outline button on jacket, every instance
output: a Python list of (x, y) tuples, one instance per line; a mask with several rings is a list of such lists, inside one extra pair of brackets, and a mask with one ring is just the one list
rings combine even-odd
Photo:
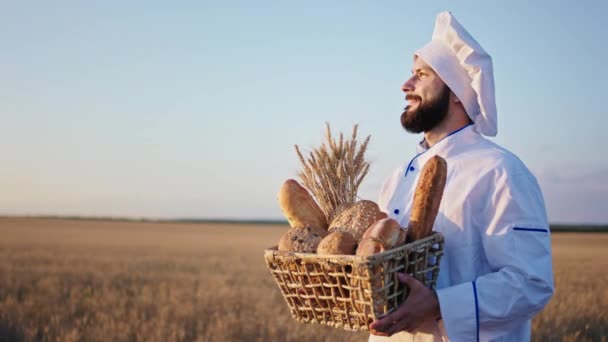
[(421, 142), (416, 156), (396, 170), (385, 182), (380, 193), (379, 204), (382, 210), (405, 227), (408, 223), (414, 193), (421, 169), (432, 156), (439, 155), (446, 160), (448, 169), (446, 185), (434, 228), (445, 236), (445, 244), (437, 284), (437, 291), (442, 319), (437, 322), (428, 322), (413, 335), (404, 331), (389, 338), (370, 335), (370, 341), (526, 341), (530, 339), (531, 318), (543, 308), (552, 296), (554, 288), (552, 270), (550, 234), (543, 197), (536, 179), (526, 167), (515, 155), (480, 135), (473, 126), (467, 126), (452, 133), (427, 150)]

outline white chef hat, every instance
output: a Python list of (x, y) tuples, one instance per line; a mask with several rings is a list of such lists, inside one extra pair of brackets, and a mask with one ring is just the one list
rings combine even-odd
[(491, 57), (454, 17), (450, 12), (443, 12), (437, 15), (432, 39), (427, 45), (416, 51), (414, 55), (420, 57), (436, 72), (462, 103), (468, 116), (473, 120), (475, 128), (479, 133), (488, 136), (497, 136), (497, 116), (492, 62)]

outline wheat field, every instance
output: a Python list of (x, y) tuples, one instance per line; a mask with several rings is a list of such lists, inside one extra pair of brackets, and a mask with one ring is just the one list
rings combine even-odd
[[(37, 219), (29, 218), (0, 218), (0, 341), (339, 341), (366, 341), (367, 333), (353, 333), (318, 325), (303, 325), (293, 320), (264, 262), (263, 250), (276, 242), (287, 227), (278, 225), (197, 224), (86, 220)], [(561, 233), (553, 235), (553, 245), (556, 294), (547, 307), (533, 320), (533, 341), (607, 341), (608, 331), (608, 234), (585, 234)]]

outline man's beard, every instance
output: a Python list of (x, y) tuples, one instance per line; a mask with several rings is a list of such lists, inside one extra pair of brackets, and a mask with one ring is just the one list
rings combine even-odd
[(423, 103), (421, 98), (416, 95), (407, 95), (406, 100), (414, 99), (418, 101), (418, 105), (416, 109), (411, 109), (408, 104), (401, 116), (401, 123), (405, 130), (411, 133), (419, 133), (429, 131), (436, 127), (447, 115), (450, 96), (450, 91), (449, 86), (445, 85), (439, 96), (432, 100)]

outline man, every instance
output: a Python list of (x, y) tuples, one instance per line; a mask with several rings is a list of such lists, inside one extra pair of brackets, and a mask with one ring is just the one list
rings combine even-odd
[(449, 12), (438, 14), (432, 41), (415, 53), (412, 75), (402, 87), (409, 103), (401, 117), (401, 123), (408, 132), (425, 134), (418, 153), (385, 181), (378, 201), (382, 209), (403, 226), (407, 226), (419, 173), (428, 159), (435, 155), (443, 156), (448, 166), (447, 182), (434, 228), (445, 236), (444, 253), (435, 292), (408, 275), (399, 275), (400, 280), (408, 285), (411, 292), (406, 301), (393, 313), (372, 323), (370, 341), (525, 341), (530, 339), (531, 318), (546, 305), (553, 293), (553, 283), (549, 228), (542, 194), (536, 179), (515, 155), (483, 137), (497, 135), (497, 121), (491, 58)]

